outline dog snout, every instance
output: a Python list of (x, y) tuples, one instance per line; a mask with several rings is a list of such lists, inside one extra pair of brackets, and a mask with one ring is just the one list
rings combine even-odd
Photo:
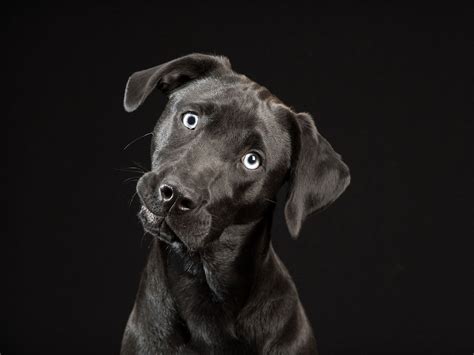
[(161, 200), (164, 205), (168, 206), (168, 209), (172, 208), (177, 210), (181, 212), (186, 212), (191, 211), (195, 209), (201, 205), (202, 199), (201, 195), (191, 189), (185, 188), (182, 184), (174, 183), (175, 184), (168, 183), (164, 183), (159, 187), (160, 196)]
[(202, 205), (203, 200), (202, 195), (197, 189), (190, 188), (175, 179), (160, 179), (159, 175), (153, 172), (148, 172), (138, 181), (137, 188), (137, 192), (143, 204), (151, 211), (156, 214), (163, 215), (171, 211), (182, 213), (193, 211)]
[(145, 205), (147, 209), (151, 211), (155, 214), (159, 214), (160, 206), (158, 199), (158, 195), (156, 189), (159, 183), (159, 179), (157, 175), (152, 172), (148, 172), (143, 175), (139, 180), (137, 184), (136, 190), (141, 202)]

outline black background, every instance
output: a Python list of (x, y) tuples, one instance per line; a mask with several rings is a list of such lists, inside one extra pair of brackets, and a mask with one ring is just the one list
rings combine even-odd
[(293, 276), (318, 339), (321, 354), (449, 353), (470, 354), (474, 351), (472, 299), (473, 267), (472, 163), (474, 45), (472, 10), (464, 9), (459, 16), (428, 17), (408, 8), (396, 14), (385, 10), (373, 15), (367, 10), (363, 16), (330, 16), (331, 11), (293, 5), (236, 5), (220, 8), (197, 2), (192, 6), (177, 1), (166, 4), (68, 8), (44, 4), (40, 7), (17, 6), (8, 11), (3, 49), (4, 122), (8, 125), (7, 164), (3, 165), (8, 210), (7, 231), (2, 237), (2, 281), (1, 354), (73, 354), (78, 353), (117, 354), (149, 243), (136, 218), (137, 200), (129, 205), (135, 182), (122, 182), (133, 175), (119, 170), (137, 164), (149, 167), (149, 136), (122, 150), (127, 143), (151, 130), (166, 100), (156, 92), (134, 115), (123, 112), (122, 103), (125, 81), (131, 73), (195, 51), (228, 55), (235, 69), (256, 80), (297, 110), (313, 113), (318, 127), (351, 168), (352, 184), (332, 208), (308, 220), (298, 241), (291, 241), (282, 216), (285, 189), (281, 192), (274, 225), (274, 245)]

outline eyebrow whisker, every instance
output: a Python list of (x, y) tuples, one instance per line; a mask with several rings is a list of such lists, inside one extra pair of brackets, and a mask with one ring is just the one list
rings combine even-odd
[(141, 136), (134, 139), (126, 145), (123, 149), (124, 152), (128, 147), (129, 147), (139, 140), (149, 135), (153, 135), (153, 132), (149, 132)]

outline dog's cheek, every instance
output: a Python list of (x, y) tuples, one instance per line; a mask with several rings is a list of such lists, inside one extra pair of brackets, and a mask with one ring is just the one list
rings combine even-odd
[(210, 223), (210, 219), (208, 215), (203, 213), (196, 215), (173, 215), (169, 217), (169, 221), (175, 232), (181, 235), (197, 236), (202, 234), (206, 232), (209, 227)]
[(262, 179), (252, 179), (240, 184), (237, 189), (235, 196), (237, 197), (237, 202), (236, 200), (238, 206), (252, 206), (252, 209), (256, 207), (255, 205), (262, 201), (267, 194), (265, 190), (265, 181)]
[(235, 214), (233, 224), (245, 224), (253, 222), (259, 219), (264, 215), (267, 208), (266, 204), (260, 202), (256, 202), (252, 204), (246, 205), (239, 209), (237, 213)]
[(213, 228), (224, 228), (232, 223), (236, 211), (238, 207), (234, 198), (229, 196), (223, 196), (219, 200), (215, 199), (208, 205), (206, 209), (212, 217)]
[(244, 178), (240, 175), (236, 174), (229, 174), (219, 187), (216, 183), (211, 194), (211, 201), (206, 208), (213, 217), (213, 225), (212, 229), (223, 230), (228, 226), (237, 222), (235, 221), (250, 221), (257, 215), (261, 214), (262, 208), (258, 205), (262, 203), (261, 195), (263, 188), (263, 184), (251, 177)]

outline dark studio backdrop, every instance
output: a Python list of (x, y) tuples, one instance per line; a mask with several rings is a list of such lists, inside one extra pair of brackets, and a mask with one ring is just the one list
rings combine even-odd
[(389, 354), (422, 353), (471, 354), (474, 350), (472, 292), (473, 275), (472, 172), (473, 96), (473, 12), (465, 8), (459, 16), (426, 17), (412, 8), (382, 16), (367, 10), (363, 16), (332, 16), (323, 9), (285, 5), (214, 7), (196, 2), (193, 6), (178, 2), (141, 6), (130, 2), (122, 6), (70, 8), (44, 3), (30, 7), (18, 5), (4, 12), (3, 76), (3, 119), (7, 141), (7, 163), (3, 167), (7, 227), (2, 236), (2, 269), (1, 354), (116, 354), (133, 301), (151, 237), (144, 236), (136, 215), (138, 204), (132, 197), (136, 183), (125, 180), (137, 175), (120, 170), (137, 165), (149, 168), (149, 136), (124, 149), (128, 142), (151, 131), (166, 99), (156, 92), (137, 113), (128, 114), (121, 108), (125, 84), (129, 74), (195, 51), (228, 55), (234, 69), (254, 79), (297, 110), (313, 113), (318, 127), (351, 168), (352, 184), (339, 200), (326, 211), (309, 218), (298, 241), (290, 240), (282, 214), (285, 190), (280, 193), (273, 229), (273, 244), (293, 276), (315, 332), (321, 354)]

